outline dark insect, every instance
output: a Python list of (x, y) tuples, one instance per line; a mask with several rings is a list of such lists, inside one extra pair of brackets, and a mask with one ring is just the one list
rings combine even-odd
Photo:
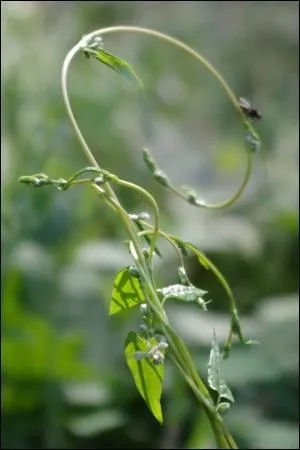
[(251, 105), (245, 98), (241, 97), (239, 100), (239, 103), (240, 107), (246, 116), (254, 120), (257, 119), (261, 119), (262, 115), (261, 113), (251, 106)]

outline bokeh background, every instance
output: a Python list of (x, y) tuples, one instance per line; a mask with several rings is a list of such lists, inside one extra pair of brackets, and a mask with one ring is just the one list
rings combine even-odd
[[(157, 424), (138, 395), (123, 357), (123, 343), (127, 332), (140, 322), (135, 313), (109, 319), (107, 312), (115, 273), (131, 262), (124, 242), (127, 238), (123, 226), (89, 189), (78, 188), (62, 193), (50, 188), (33, 190), (16, 182), (20, 175), (44, 172), (54, 177), (66, 177), (88, 164), (71, 129), (61, 97), (60, 73), (64, 55), (84, 34), (98, 28), (115, 25), (135, 25), (153, 28), (179, 38), (199, 51), (215, 65), (236, 93), (249, 99), (264, 115), (257, 128), (264, 143), (268, 168), (267, 180), (259, 154), (255, 159), (254, 173), (244, 197), (233, 207), (221, 212), (207, 212), (192, 207), (171, 195), (153, 181), (143, 164), (141, 152), (145, 137), (138, 94), (129, 82), (95, 61), (78, 56), (72, 64), (70, 75), (70, 94), (76, 117), (99, 162), (123, 178), (139, 183), (157, 196), (162, 213), (163, 228), (195, 243), (214, 261), (229, 281), (237, 298), (246, 337), (260, 341), (260, 347), (242, 348), (236, 343), (230, 359), (223, 365), (226, 379), (236, 398), (236, 403), (225, 420), (241, 448), (298, 448), (298, 364), (298, 280), (299, 2), (217, 2), (133, 2), (11, 1), (1, 3), (2, 22), (1, 63), (2, 110), (1, 169), (2, 319), (1, 370), (2, 390), (2, 448), (159, 448), (215, 448), (214, 440), (204, 414), (177, 373), (168, 364), (163, 397), (164, 427)], [(206, 200), (219, 201), (233, 193), (241, 180), (245, 162), (242, 127), (225, 94), (209, 73), (189, 56), (158, 39), (136, 34), (118, 33), (104, 37), (105, 48), (131, 63), (144, 83), (148, 100), (147, 141), (160, 165), (178, 185), (192, 185)], [(171, 304), (168, 311), (173, 324), (189, 345), (202, 376), (206, 377), (210, 342), (214, 327), (220, 342), (226, 338), (229, 320), (226, 295), (212, 274), (191, 258), (187, 262), (191, 279), (213, 299), (209, 312), (204, 314), (195, 307)], [(164, 259), (156, 263), (161, 285), (176, 282), (176, 255), (162, 243)], [(148, 210), (140, 197), (127, 191), (117, 190), (124, 204), (132, 212)]]

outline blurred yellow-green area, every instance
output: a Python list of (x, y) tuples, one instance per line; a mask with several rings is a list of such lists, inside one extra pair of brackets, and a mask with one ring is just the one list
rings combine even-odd
[[(88, 1), (1, 1), (2, 57), (1, 69), (2, 103), (1, 179), (2, 313), (1, 371), (2, 381), (2, 449), (101, 448), (217, 448), (203, 411), (173, 366), (167, 362), (163, 397), (164, 425), (157, 424), (137, 392), (123, 357), (123, 344), (128, 331), (137, 328), (140, 319), (137, 312), (108, 318), (108, 308), (115, 273), (132, 262), (125, 244), (128, 237), (122, 224), (90, 189), (79, 186), (63, 193), (53, 188), (33, 189), (16, 182), (19, 176), (43, 172), (54, 178), (65, 178), (88, 164), (69, 122), (61, 94), (61, 67), (66, 54), (85, 34), (99, 28), (118, 25), (137, 25), (167, 33), (195, 48), (219, 70), (237, 96), (244, 96), (264, 114), (256, 128), (263, 142), (268, 172), (266, 179), (261, 155), (255, 155), (253, 175), (244, 195), (233, 207), (217, 212), (195, 208), (171, 194), (153, 180), (143, 163), (141, 149), (146, 142), (160, 165), (177, 185), (191, 185), (202, 198), (214, 203), (224, 200), (234, 193), (242, 179), (245, 168), (244, 134), (242, 124), (226, 94), (211, 74), (192, 57), (157, 38), (130, 33), (116, 33), (104, 36), (104, 48), (129, 62), (145, 84), (148, 111), (144, 122), (138, 93), (130, 82), (96, 61), (80, 55), (71, 63), (69, 81), (71, 101), (77, 121), (101, 166), (149, 190), (159, 200), (162, 228), (198, 246), (214, 261), (229, 282), (236, 297), (246, 338), (260, 341), (259, 347), (241, 347), (236, 341), (230, 358), (224, 364), (224, 376), (235, 397), (235, 403), (224, 419), (240, 448), (299, 448), (298, 431), (299, 364), (298, 343), (298, 231), (299, 65), (299, 1), (108, 2)], [(186, 261), (191, 280), (212, 299), (207, 314), (190, 304), (170, 304), (167, 310), (172, 324), (188, 344), (202, 377), (206, 380), (210, 344), (214, 329), (221, 344), (230, 327), (226, 294), (213, 275), (191, 258)], [(160, 242), (164, 257), (156, 262), (157, 283), (161, 286), (177, 283), (177, 259), (172, 247)], [(120, 188), (116, 191), (129, 212), (152, 211), (139, 195)]]

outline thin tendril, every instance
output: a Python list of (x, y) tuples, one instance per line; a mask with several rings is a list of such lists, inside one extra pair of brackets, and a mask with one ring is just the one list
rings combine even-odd
[[(141, 27), (129, 26), (117, 26), (100, 29), (93, 32), (84, 37), (84, 40), (89, 40), (95, 37), (115, 32), (136, 32), (156, 37), (168, 42), (180, 48), (190, 54), (206, 67), (210, 72), (219, 82), (226, 92), (231, 102), (241, 117), (245, 127), (249, 131), (259, 140), (259, 139), (253, 128), (251, 123), (247, 120), (240, 108), (239, 103), (235, 96), (223, 78), (215, 68), (202, 56), (190, 47), (178, 40), (166, 34), (154, 30)], [(88, 159), (95, 167), (99, 167), (80, 130), (73, 114), (69, 99), (67, 89), (67, 78), (68, 66), (75, 55), (82, 50), (82, 40), (73, 47), (67, 55), (63, 64), (62, 75), (62, 88), (63, 96), (68, 114), (73, 127), (83, 148), (84, 152)], [(216, 205), (203, 204), (203, 208), (214, 209), (221, 209), (232, 205), (242, 194), (248, 182), (251, 170), (251, 154), (247, 152), (248, 156), (246, 173), (240, 187), (234, 195), (228, 200)], [(174, 187), (172, 190), (176, 191), (178, 195), (183, 196)], [(109, 185), (106, 189), (110, 190)]]

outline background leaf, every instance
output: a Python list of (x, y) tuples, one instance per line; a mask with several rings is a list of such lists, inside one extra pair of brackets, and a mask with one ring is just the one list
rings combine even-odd
[(124, 425), (125, 417), (119, 412), (113, 409), (108, 409), (105, 411), (98, 411), (87, 414), (82, 414), (72, 418), (68, 421), (67, 426), (68, 430), (75, 435), (82, 437), (98, 435), (102, 433), (106, 432), (111, 429), (119, 428)]
[[(155, 418), (161, 423), (163, 422), (160, 400), (162, 391), (162, 386), (164, 375), (164, 364), (155, 365), (148, 359), (136, 360), (134, 356), (135, 352), (148, 352), (146, 341), (139, 336), (134, 332), (130, 332), (125, 343), (125, 355), (127, 363), (132, 374), (137, 388), (139, 392), (145, 401)], [(158, 343), (154, 338), (153, 340), (153, 346)]]

